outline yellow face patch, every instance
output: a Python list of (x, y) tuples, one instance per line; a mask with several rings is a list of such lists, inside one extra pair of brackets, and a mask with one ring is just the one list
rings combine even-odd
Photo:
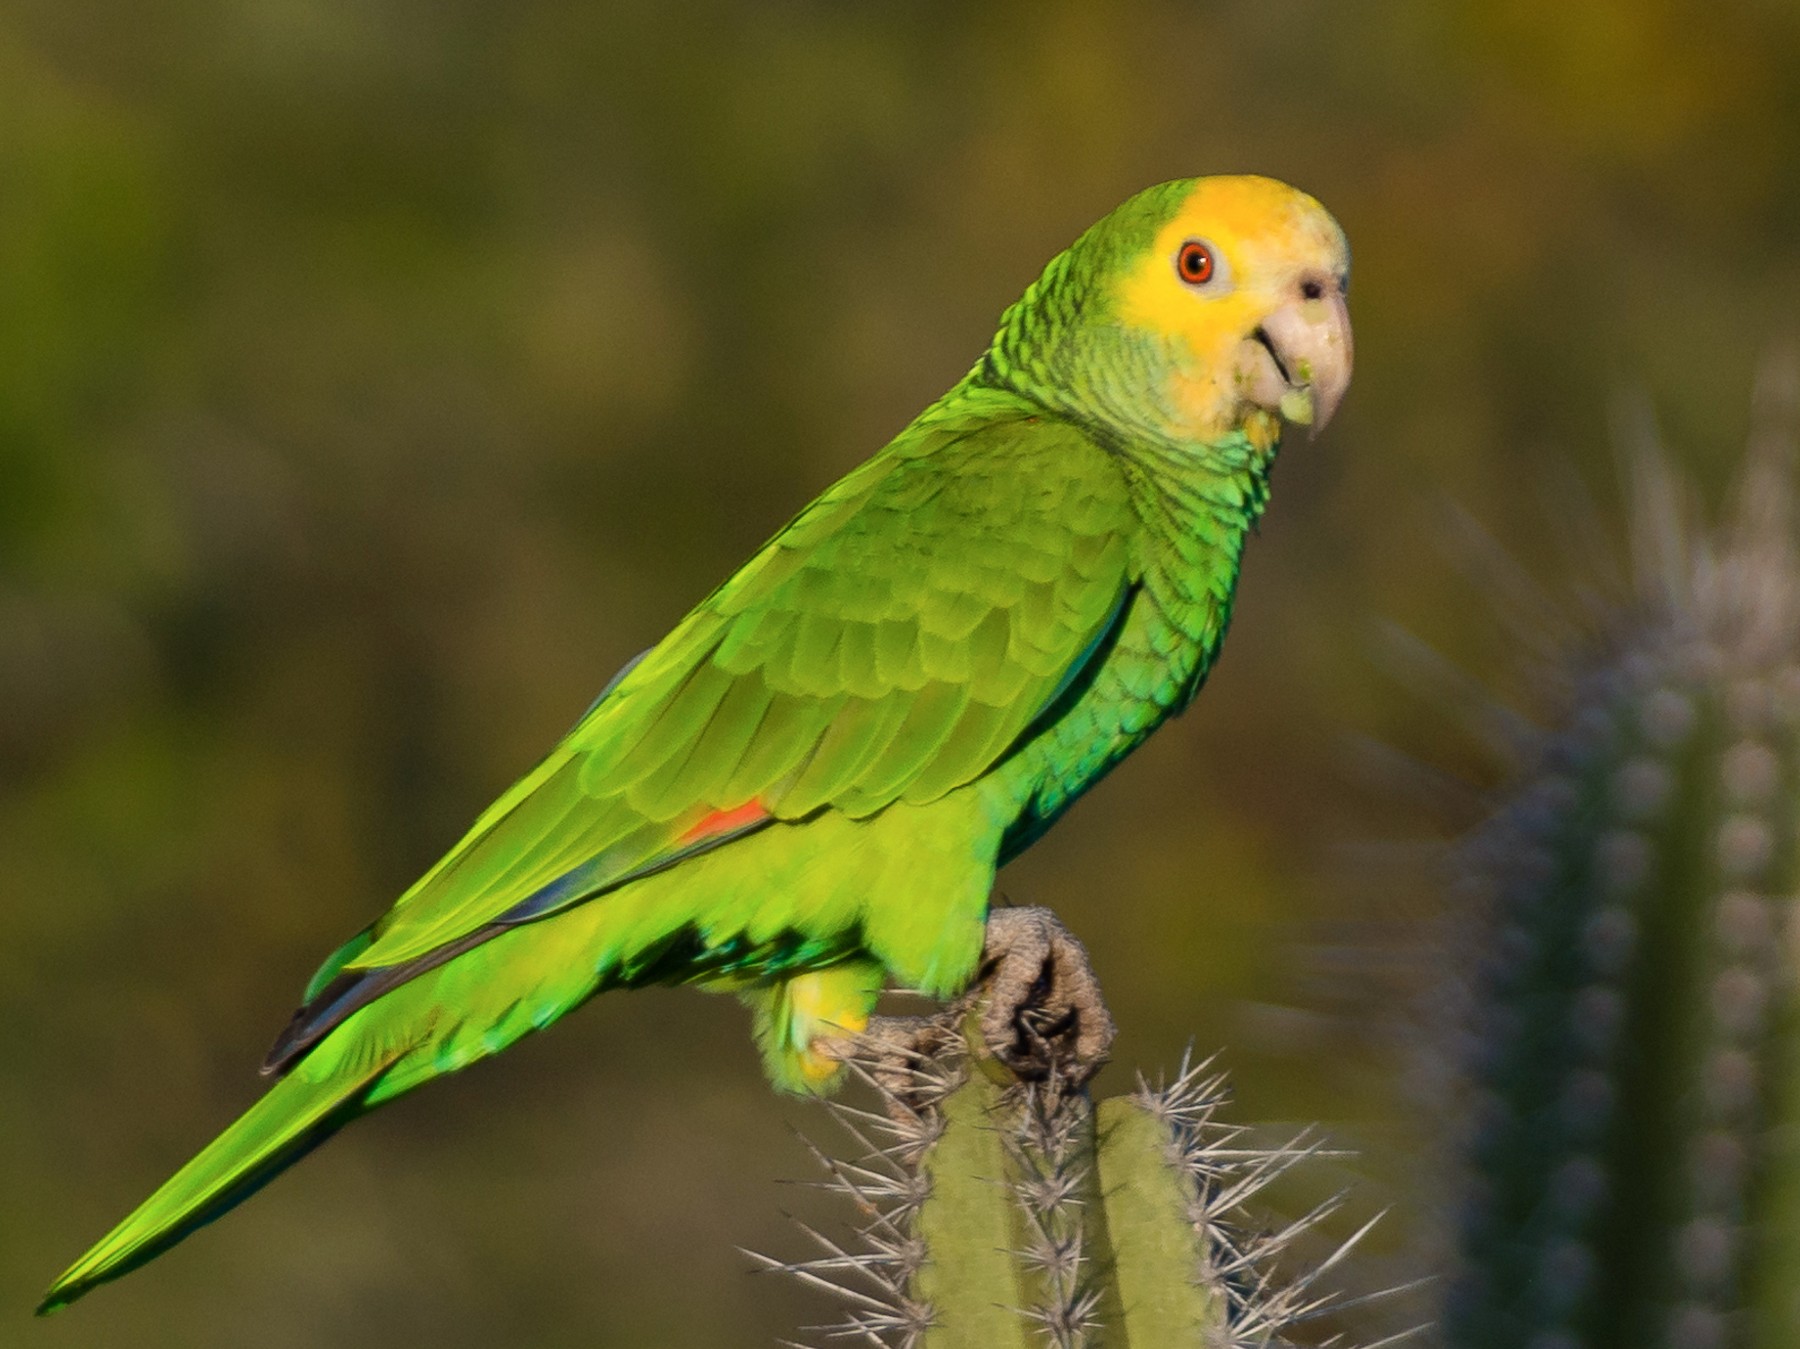
[[(1120, 281), (1115, 312), (1120, 322), (1170, 340), (1180, 362), (1164, 394), (1172, 419), (1187, 433), (1207, 437), (1225, 429), (1241, 401), (1232, 385), (1236, 350), (1274, 310), (1288, 299), (1304, 274), (1340, 277), (1348, 270), (1348, 249), (1338, 224), (1315, 198), (1270, 178), (1246, 176), (1199, 179), (1175, 216), (1160, 229), (1149, 252)], [(1184, 279), (1178, 263), (1184, 244), (1203, 243), (1214, 261), (1211, 279), (1198, 285)]]

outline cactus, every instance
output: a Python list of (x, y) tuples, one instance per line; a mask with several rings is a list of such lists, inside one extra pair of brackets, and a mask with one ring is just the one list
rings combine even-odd
[(1800, 581), (1789, 516), (1796, 393), (1792, 364), (1774, 364), (1761, 383), (1760, 414), (1733, 521), (1709, 534), (1683, 518), (1679, 485), (1648, 443), (1637, 456), (1634, 511), (1635, 597), (1604, 614), (1568, 680), (1562, 715), (1528, 746), (1530, 764), (1490, 819), (1453, 847), (1454, 908), (1469, 916), (1460, 954), (1467, 959), (1459, 1051), (1466, 1097), (1459, 1259), (1444, 1310), (1445, 1342), (1458, 1349), (1775, 1349), (1800, 1345), (1800, 980), (1796, 980), (1795, 893), (1800, 881)]
[(881, 1098), (881, 1113), (828, 1105), (863, 1154), (851, 1163), (815, 1151), (832, 1188), (851, 1200), (861, 1220), (854, 1243), (845, 1244), (805, 1227), (824, 1254), (802, 1261), (756, 1260), (827, 1289), (849, 1305), (845, 1321), (820, 1329), (834, 1339), (917, 1349), (1005, 1349), (1198, 1345), (1221, 1349), (1287, 1344), (1283, 1331), (1318, 1315), (1336, 1299), (1311, 1295), (1312, 1282), (1352, 1247), (1372, 1221), (1305, 1277), (1286, 1283), (1271, 1268), (1275, 1257), (1337, 1208), (1335, 1199), (1277, 1233), (1254, 1235), (1238, 1218), (1246, 1201), (1315, 1148), (1305, 1136), (1274, 1150), (1246, 1147), (1242, 1132), (1218, 1121), (1224, 1083), (1206, 1064), (1184, 1064), (1173, 1082), (1095, 1103), (1085, 1090), (1066, 1090), (1054, 1079), (1022, 1082), (986, 1054), (954, 1008), (941, 1020), (936, 1052), (912, 1056), (898, 1072), (890, 1059), (857, 1065)]

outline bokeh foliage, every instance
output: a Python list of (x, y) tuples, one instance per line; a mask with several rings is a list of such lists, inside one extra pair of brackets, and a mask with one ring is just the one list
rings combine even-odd
[(1293, 995), (1285, 934), (1330, 915), (1315, 848), (1340, 793), (1333, 737), (1348, 726), (1416, 744), (1424, 733), (1366, 651), (1371, 617), (1394, 617), (1479, 666), (1503, 661), (1492, 619), (1432, 556), (1439, 494), (1461, 499), (1541, 571), (1558, 543), (1537, 498), (1554, 464), (1606, 480), (1606, 395), (1622, 382), (1651, 388), (1672, 445), (1716, 488), (1743, 440), (1754, 352), (1800, 305), (1800, 12), (1785, 0), (1551, 0), (947, 5), (366, 0), (12, 0), (0, 14), (0, 1081), (0, 1339), (55, 1345), (760, 1344), (806, 1315), (732, 1250), (778, 1241), (769, 1177), (804, 1171), (732, 1005), (686, 993), (609, 998), (540, 1040), (364, 1122), (216, 1231), (44, 1327), (20, 1321), (44, 1281), (254, 1095), (252, 1068), (319, 956), (384, 904), (563, 729), (604, 681), (821, 485), (866, 454), (967, 367), (999, 313), (1056, 247), (1133, 189), (1190, 172), (1257, 169), (1301, 183), (1336, 210), (1355, 244), (1359, 376), (1337, 425), (1286, 458), (1225, 661), (1206, 696), (1003, 880), (1011, 895), (1053, 905), (1090, 945), (1135, 1061), (1173, 1061), (1188, 1033), (1229, 1045), (1244, 1115), (1335, 1119), (1377, 1136), (1400, 1107), (1383, 1055), (1339, 1026), (1254, 1008)]

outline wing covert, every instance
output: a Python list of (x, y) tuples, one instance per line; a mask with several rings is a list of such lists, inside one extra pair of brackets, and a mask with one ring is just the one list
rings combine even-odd
[(412, 961), (485, 925), (543, 915), (772, 821), (800, 819), (824, 807), (866, 816), (898, 801), (927, 802), (986, 773), (1063, 689), (1117, 620), (1128, 591), (1129, 497), (1114, 457), (1073, 426), (1022, 414), (917, 427), (820, 497), (624, 674), (542, 763), (482, 815), (470, 832), (375, 925), (373, 941), (345, 966), (364, 970)]

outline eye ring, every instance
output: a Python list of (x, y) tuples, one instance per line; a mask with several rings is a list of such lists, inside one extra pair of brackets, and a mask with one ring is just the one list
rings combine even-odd
[(1175, 257), (1175, 267), (1178, 275), (1183, 282), (1191, 286), (1203, 286), (1212, 281), (1218, 270), (1217, 263), (1211, 247), (1201, 240), (1188, 240), (1182, 244)]

